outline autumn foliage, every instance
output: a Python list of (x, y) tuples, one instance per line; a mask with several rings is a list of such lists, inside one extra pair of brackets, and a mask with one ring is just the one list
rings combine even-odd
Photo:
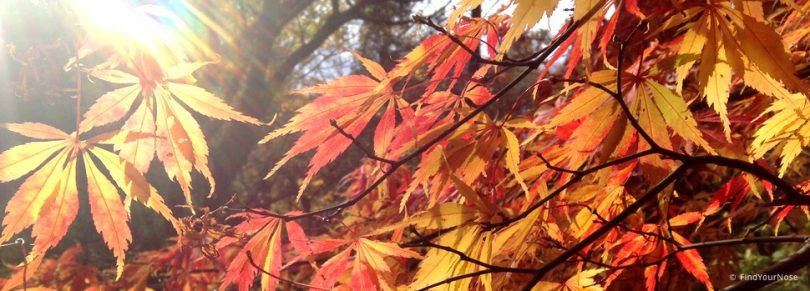
[[(552, 0), (502, 1), (483, 17), (464, 16), (485, 1), (462, 0), (444, 23), (416, 15), (413, 22), (434, 32), (389, 69), (354, 52), (366, 72), (291, 91), (295, 96), (313, 98), (287, 121), (272, 122), (270, 117), (248, 117), (228, 105), (224, 99), (195, 84), (194, 71), (217, 63), (191, 59), (167, 43), (121, 42), (91, 31), (65, 67), (81, 77), (112, 84), (117, 88), (95, 98), (94, 104), (78, 115), (74, 133), (68, 133), (47, 124), (26, 121), (1, 125), (4, 129), (32, 140), (0, 153), (0, 182), (24, 180), (5, 207), (0, 242), (12, 242), (30, 227), (33, 247), (4, 282), (4, 290), (35, 287), (70, 288), (262, 289), (359, 290), (582, 290), (755, 288), (770, 282), (734, 282), (740, 247), (773, 243), (785, 248), (802, 247), (789, 259), (774, 266), (787, 273), (797, 272), (810, 258), (807, 206), (810, 202), (806, 147), (810, 141), (810, 86), (805, 80), (810, 74), (806, 50), (810, 47), (810, 1), (703, 0), (699, 1), (576, 0), (568, 23), (529, 55), (515, 55), (513, 49), (544, 15), (550, 15), (559, 4)], [(209, 195), (222, 195), (209, 168), (209, 148), (199, 122), (200, 117), (263, 127), (269, 132), (260, 144), (277, 142), (281, 136), (295, 135), (295, 141), (279, 161), (267, 161), (270, 178), (293, 159), (309, 160), (298, 189), (288, 189), (299, 200), (324, 169), (353, 147), (364, 155), (342, 184), (329, 190), (344, 201), (319, 210), (274, 212), (270, 205), (240, 205), (232, 201), (214, 210), (194, 207)], [(94, 225), (118, 263), (111, 273), (77, 262), (81, 246), (56, 255), (48, 252), (60, 243), (77, 215), (82, 194), (87, 197)], [(141, 203), (170, 222), (177, 234), (163, 249), (136, 253), (128, 252), (133, 238), (129, 225), (139, 220), (129, 212), (133, 203)], [(182, 191), (173, 194), (150, 185), (146, 174), (162, 170)], [(208, 181), (210, 193), (192, 189), (193, 172)], [(185, 212), (164, 202), (165, 195), (183, 195)], [(303, 220), (326, 225), (327, 231), (314, 232), (303, 227)]]

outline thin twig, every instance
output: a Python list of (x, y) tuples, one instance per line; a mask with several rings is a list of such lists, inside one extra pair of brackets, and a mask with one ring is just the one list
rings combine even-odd
[(271, 277), (283, 282), (301, 287), (313, 289), (329, 291), (330, 289), (298, 282), (283, 278), (277, 275), (271, 273), (265, 270), (257, 264), (254, 260), (250, 251), (247, 251), (246, 255), (250, 264), (256, 269), (265, 274)]
[[(433, 243), (428, 240), (423, 240), (422, 242), (415, 244), (400, 244), (401, 247), (406, 247), (410, 248), (417, 247), (427, 247), (434, 248), (446, 251), (454, 254), (460, 257), (461, 260), (469, 262), (479, 266), (494, 270), (517, 273), (522, 273), (531, 274), (537, 271), (533, 269), (514, 268), (498, 266), (487, 263), (471, 257), (464, 253), (453, 248), (446, 246)], [(413, 229), (410, 230), (415, 233), (421, 237), (421, 235)]]
[(340, 127), (335, 120), (330, 120), (330, 124), (342, 135), (347, 138), (351, 140), (352, 144), (353, 144), (362, 151), (363, 151), (366, 156), (371, 159), (374, 160), (389, 164), (393, 164), (397, 162), (392, 160), (391, 160), (380, 157), (376, 155), (370, 150), (363, 145), (353, 136)]
[(569, 187), (578, 182), (586, 176), (597, 171), (616, 165), (631, 161), (654, 153), (652, 150), (646, 150), (641, 152), (640, 152), (610, 161), (590, 168), (581, 170), (576, 174), (567, 182), (539, 201), (535, 203), (519, 214), (513, 217), (496, 224), (487, 225), (488, 228), (500, 228), (508, 225), (526, 217), (532, 212), (556, 196)]
[(17, 238), (14, 242), (20, 246), (20, 249), (23, 260), (23, 269), (22, 278), (23, 290), (27, 290), (27, 268), (28, 264), (27, 255), (27, 251), (25, 245), (25, 240), (22, 238)]
[(596, 230), (569, 249), (542, 266), (524, 287), (524, 291), (530, 290), (542, 279), (544, 275), (569, 259), (580, 251), (594, 242), (638, 210), (644, 205), (653, 200), (663, 190), (678, 179), (685, 173), (687, 169), (694, 165), (685, 164), (680, 166), (673, 172), (650, 189), (641, 197), (617, 215), (613, 219)]
[(498, 61), (481, 57), (474, 49), (469, 47), (457, 36), (448, 31), (442, 26), (435, 23), (429, 18), (424, 16), (414, 15), (413, 18), (414, 22), (426, 25), (443, 34), (458, 46), (468, 53), (477, 61), (487, 64), (511, 67), (528, 67), (532, 65), (532, 60), (520, 62), (506, 61)]
[(439, 286), (446, 284), (452, 283), (452, 282), (464, 279), (476, 277), (483, 275), (495, 273), (509, 273), (506, 271), (501, 271), (497, 270), (487, 269), (488, 270), (483, 270), (452, 277), (446, 279), (426, 286), (417, 290), (420, 291), (427, 291)]
[(80, 142), (80, 138), (81, 112), (82, 83), (82, 75), (80, 66), (79, 51), (81, 47), (80, 41), (76, 46), (75, 52), (76, 82), (76, 110), (75, 114), (76, 116), (75, 125), (76, 131), (75, 142), (77, 149)]
[(538, 151), (537, 156), (545, 163), (547, 168), (560, 172), (575, 174), (579, 174), (582, 172), (579, 170), (572, 170), (556, 166), (552, 164)]

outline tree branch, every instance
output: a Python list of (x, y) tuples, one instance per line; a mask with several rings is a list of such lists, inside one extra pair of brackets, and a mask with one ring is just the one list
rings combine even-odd
[(343, 24), (351, 20), (361, 18), (363, 10), (367, 5), (374, 3), (374, 1), (366, 1), (360, 1), (346, 10), (340, 12), (334, 11), (331, 15), (327, 17), (320, 29), (305, 43), (284, 58), (283, 62), (274, 69), (269, 79), (274, 80), (279, 83), (285, 79), (295, 67), (310, 55), (324, 43), (333, 33), (341, 28)]
[(647, 150), (613, 160), (587, 169), (581, 170), (576, 174), (567, 182), (519, 214), (513, 217), (496, 224), (487, 225), (488, 228), (498, 228), (503, 227), (524, 218), (529, 214), (556, 196), (569, 187), (578, 182), (586, 176), (597, 171), (616, 165), (631, 161), (654, 153), (652, 150)]
[(680, 166), (673, 172), (662, 180), (636, 201), (631, 204), (610, 221), (606, 223), (568, 250), (553, 259), (541, 267), (524, 287), (523, 290), (526, 291), (531, 290), (543, 277), (547, 273), (566, 261), (573, 256), (611, 230), (632, 214), (639, 210), (642, 206), (656, 198), (659, 192), (663, 191), (666, 187), (677, 180), (691, 165), (685, 164)]
[(376, 155), (370, 150), (360, 143), (355, 137), (348, 133), (339, 126), (335, 120), (330, 120), (330, 124), (342, 135), (347, 138), (351, 140), (354, 145), (362, 151), (363, 151), (366, 156), (371, 159), (374, 160), (389, 164), (393, 164), (397, 162), (392, 160), (391, 160), (380, 157)]
[[(537, 271), (533, 269), (514, 268), (498, 266), (483, 262), (477, 259), (473, 258), (462, 252), (450, 247), (433, 243), (428, 240), (423, 240), (418, 243), (410, 243), (400, 244), (401, 247), (406, 247), (410, 248), (417, 247), (427, 247), (434, 248), (446, 251), (454, 254), (460, 257), (461, 260), (466, 261), (485, 268), (496, 271), (531, 274)], [(412, 231), (421, 237), (422, 236), (412, 229)]]
[(277, 275), (271, 273), (265, 270), (257, 264), (254, 260), (250, 251), (247, 251), (246, 255), (250, 264), (256, 269), (265, 274), (275, 279), (289, 284), (311, 289), (322, 290), (329, 291), (330, 289), (320, 287), (293, 281), (288, 279), (283, 278)]

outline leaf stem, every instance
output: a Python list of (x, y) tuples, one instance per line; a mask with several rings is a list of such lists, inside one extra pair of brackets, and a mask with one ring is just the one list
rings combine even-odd
[(75, 126), (76, 134), (74, 142), (77, 148), (79, 144), (80, 138), (81, 110), (82, 83), (82, 78), (79, 59), (80, 55), (79, 52), (81, 48), (81, 41), (79, 41), (76, 46), (75, 53), (76, 82), (76, 111)]

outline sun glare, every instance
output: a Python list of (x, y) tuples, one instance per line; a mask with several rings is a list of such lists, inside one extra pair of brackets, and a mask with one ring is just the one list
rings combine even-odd
[(201, 59), (216, 59), (216, 54), (212, 52), (205, 42), (198, 38), (178, 15), (174, 13), (173, 9), (181, 9), (188, 10), (194, 8), (185, 3), (170, 10), (166, 7), (155, 5), (147, 5), (134, 7), (121, 0), (70, 0), (71, 5), (79, 18), (80, 23), (91, 39), (101, 45), (109, 46), (123, 53), (130, 52), (134, 49), (147, 51), (160, 60), (172, 63), (180, 61), (187, 61), (189, 56)]
[(78, 17), (81, 24), (90, 37), (97, 41), (116, 47), (135, 44), (156, 54), (158, 50), (157, 44), (166, 40), (166, 32), (162, 25), (153, 18), (121, 1), (115, 0), (70, 0), (71, 4)]

